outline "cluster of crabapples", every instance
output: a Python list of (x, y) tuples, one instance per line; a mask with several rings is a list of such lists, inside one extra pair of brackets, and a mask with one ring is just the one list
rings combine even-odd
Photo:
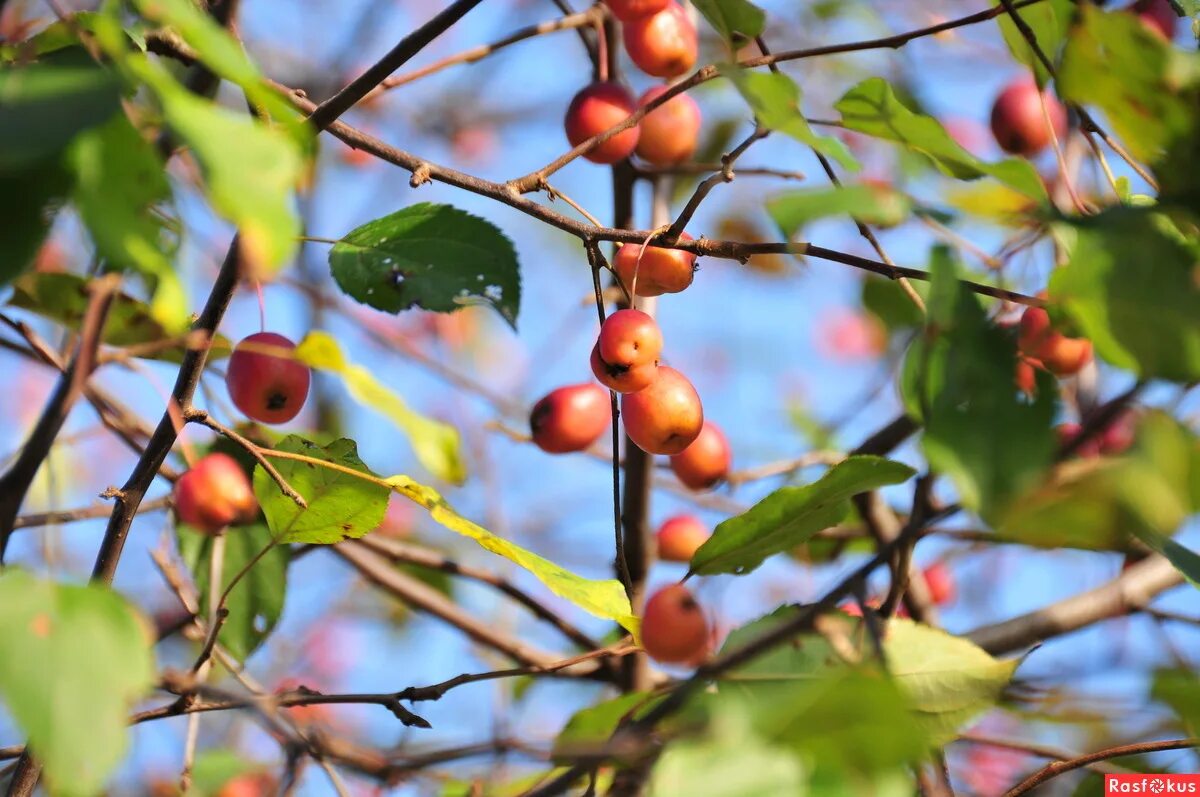
[[(696, 63), (698, 48), (697, 32), (686, 11), (674, 0), (605, 0), (609, 10), (621, 22), (626, 52), (637, 67), (651, 76), (669, 79), (686, 73)], [(591, 149), (584, 157), (596, 163), (607, 164), (617, 163), (635, 153), (646, 162), (656, 165), (669, 165), (687, 160), (694, 152), (701, 124), (701, 114), (696, 102), (684, 93), (669, 99), (649, 113), (637, 124), (616, 134)], [(669, 89), (667, 85), (652, 86), (636, 101), (627, 88), (616, 82), (601, 80), (588, 85), (575, 95), (566, 113), (565, 128), (568, 141), (574, 147), (622, 122), (639, 108), (655, 100)]]
[[(226, 371), (226, 384), (232, 403), (249, 418), (265, 424), (280, 424), (291, 420), (299, 413), (307, 398), (311, 380), (310, 369), (291, 355), (296, 345), (287, 338), (276, 333), (260, 332), (247, 337), (237, 344), (229, 358)], [(234, 458), (225, 453), (212, 452), (199, 459), (177, 480), (174, 490), (175, 511), (179, 520), (202, 532), (216, 534), (231, 524), (249, 522), (257, 516), (259, 507), (246, 473)]]

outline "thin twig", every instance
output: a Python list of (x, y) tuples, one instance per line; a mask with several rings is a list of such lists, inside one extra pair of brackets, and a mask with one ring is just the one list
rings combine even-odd
[(1068, 760), (1050, 763), (1027, 778), (1006, 792), (1003, 797), (1017, 797), (1060, 775), (1083, 767), (1093, 763), (1110, 759), (1156, 752), (1194, 748), (1200, 746), (1200, 738), (1185, 738), (1151, 742), (1145, 742), (1115, 746)]

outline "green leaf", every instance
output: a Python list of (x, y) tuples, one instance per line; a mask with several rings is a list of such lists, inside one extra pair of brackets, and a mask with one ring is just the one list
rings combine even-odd
[[(1068, 0), (1050, 0), (1019, 9), (1017, 13), (1032, 31), (1041, 51), (1053, 61), (1058, 53), (1071, 22), (1074, 5)], [(1025, 38), (1007, 13), (1003, 13), (996, 19), (1004, 39), (1015, 59), (1033, 71), (1039, 87), (1044, 87), (1050, 79), (1050, 75)], [(1001, 4), (996, 0), (995, 5)]]
[(572, 715), (556, 738), (551, 755), (551, 761), (569, 761), (580, 752), (594, 750), (605, 744), (623, 721), (639, 717), (660, 701), (662, 697), (656, 697), (646, 692), (633, 692), (584, 708)]
[(990, 322), (976, 295), (965, 289), (957, 279), (956, 267), (947, 250), (939, 246), (931, 263), (932, 278), (928, 306), (928, 326), (923, 340), (910, 349), (905, 366), (910, 408), (923, 416), (925, 428), (921, 443), (931, 468), (952, 478), (962, 503), (992, 523), (1012, 501), (1035, 485), (1051, 462), (1056, 442), (1051, 426), (1055, 413), (1055, 394), (1047, 378), (1043, 378), (1034, 401), (1026, 402), (1014, 385), (1016, 353), (1013, 337)]
[[(64, 273), (31, 273), (23, 275), (13, 283), (13, 293), (8, 303), (56, 322), (71, 330), (79, 329), (88, 304), (87, 279), (79, 275)], [(114, 346), (132, 346), (160, 341), (171, 334), (153, 317), (147, 304), (125, 293), (119, 293), (113, 301), (103, 335), (104, 343)], [(209, 361), (228, 356), (231, 350), (230, 340), (217, 332), (213, 338), (209, 353)], [(147, 357), (177, 362), (182, 358), (181, 349), (156, 350)]]
[(120, 79), (113, 72), (100, 66), (80, 47), (54, 53), (37, 63), (0, 70), (0, 174), (28, 167), (58, 154), (77, 133), (104, 122), (120, 110)]
[(109, 269), (134, 269), (148, 275), (156, 287), (149, 311), (158, 323), (175, 333), (186, 328), (188, 303), (183, 287), (167, 254), (162, 225), (151, 211), (156, 204), (170, 202), (172, 196), (162, 160), (122, 113), (117, 113), (106, 123), (79, 134), (68, 148), (67, 159), (75, 178), (73, 199), (100, 254), (109, 260)]
[(775, 491), (741, 515), (725, 520), (716, 527), (713, 534), (692, 556), (690, 573), (701, 575), (724, 573), (744, 574), (753, 571), (769, 556), (790, 550), (810, 539), (814, 534), (839, 522), (846, 515), (848, 501), (855, 495), (906, 480), (914, 474), (913, 469), (903, 464), (875, 456), (851, 456), (833, 467), (814, 483), (800, 487), (784, 487)]
[(265, 767), (260, 763), (247, 760), (242, 754), (230, 749), (211, 749), (198, 752), (192, 770), (192, 787), (187, 793), (188, 797), (218, 797), (222, 788), (230, 781), (242, 775), (265, 774)]
[(515, 330), (520, 301), (520, 267), (512, 242), (492, 223), (448, 205), (420, 203), (362, 225), (341, 238), (328, 254), (333, 276), (343, 291), (358, 301), (383, 311), (395, 313), (416, 306), (430, 311), (449, 312), (470, 303), (490, 304)]
[(898, 224), (907, 217), (911, 209), (911, 203), (906, 195), (888, 186), (860, 184), (841, 187), (814, 188), (789, 192), (769, 199), (766, 204), (767, 211), (785, 236), (791, 240), (803, 226), (817, 219), (845, 214), (862, 223), (890, 226)]
[[(275, 458), (273, 462), (281, 476), (306, 500), (308, 507), (303, 509), (281, 492), (277, 484), (261, 466), (255, 467), (253, 479), (254, 492), (266, 516), (267, 522), (277, 544), (292, 543), (330, 544), (363, 536), (381, 524), (386, 511), (389, 489), (383, 485), (333, 469), (291, 459)], [(317, 459), (373, 477), (371, 472), (358, 457), (356, 443), (343, 438), (324, 447), (289, 434), (274, 449)]]
[(1146, 208), (1115, 208), (1092, 217), (1078, 219), (1071, 225), (1077, 235), (1069, 266), (1055, 270), (1049, 285), (1050, 296), (1092, 341), (1099, 355), (1114, 365), (1133, 371), (1145, 378), (1156, 377), (1189, 383), (1200, 378), (1200, 284), (1196, 279), (1196, 263), (1200, 261), (1200, 244), (1185, 239), (1163, 214)]
[[(219, 642), (239, 661), (244, 662), (272, 631), (282, 613), (287, 583), (287, 571), (290, 555), (288, 546), (274, 544), (272, 532), (264, 524), (231, 527), (224, 535), (224, 553), (220, 588), (216, 593), (217, 600), (232, 580), (256, 556), (267, 550), (233, 589), (225, 603), (229, 614), (219, 634)], [(211, 566), (214, 538), (181, 524), (177, 528), (177, 542), (180, 554), (192, 574), (200, 594), (200, 606), (205, 613), (214, 598), (210, 586)]]
[(384, 414), (406, 434), (421, 464), (438, 478), (460, 485), (465, 480), (466, 472), (460, 449), (460, 438), (457, 430), (448, 424), (428, 418), (410, 409), (403, 399), (380, 383), (366, 367), (347, 362), (335, 338), (324, 332), (312, 331), (302, 340), (295, 350), (295, 356), (310, 367), (336, 374), (341, 377), (347, 389), (355, 400)]
[(1047, 197), (1043, 183), (1032, 165), (1023, 159), (1008, 159), (993, 163), (987, 163), (975, 157), (954, 141), (938, 121), (931, 117), (913, 112), (898, 99), (892, 87), (883, 78), (873, 77), (851, 88), (835, 105), (845, 127), (870, 136), (898, 143), (929, 158), (940, 171), (959, 180), (974, 180), (984, 176), (990, 176), (1021, 193), (1043, 202)]
[(1200, 732), (1200, 682), (1195, 673), (1177, 669), (1175, 670), (1160, 670), (1155, 674), (1151, 692), (1151, 698), (1166, 704), (1178, 715), (1183, 724), (1193, 736)]
[(740, 48), (763, 32), (766, 16), (762, 10), (747, 0), (694, 0), (693, 5), (709, 23), (725, 40), (732, 50)]
[(274, 121), (284, 122), (298, 145), (305, 147), (312, 137), (301, 115), (277, 92), (267, 85), (259, 71), (236, 40), (207, 13), (188, 0), (135, 0), (135, 4), (143, 16), (152, 21), (172, 27), (199, 55), (201, 61), (217, 75), (241, 87), (252, 104), (266, 111)]
[(0, 168), (0, 215), (5, 221), (0, 227), (0, 286), (4, 285), (24, 271), (33, 261), (48, 232), (54, 213), (70, 188), (70, 177), (58, 162), (49, 162), (36, 167), (14, 173), (6, 173)]
[(616, 580), (592, 580), (581, 577), (540, 556), (494, 534), (460, 515), (437, 491), (413, 481), (406, 476), (396, 475), (387, 480), (397, 492), (427, 509), (433, 520), (450, 530), (474, 540), (482, 547), (517, 564), (535, 576), (555, 594), (573, 603), (594, 616), (615, 621), (634, 635), (635, 640), (640, 639), (640, 622), (633, 612), (622, 585)]
[[(877, 316), (890, 331), (912, 329), (923, 325), (924, 315), (905, 292), (898, 282), (888, 279), (867, 276), (862, 282), (862, 304), (865, 309)], [(911, 285), (924, 300), (928, 298), (928, 284), (924, 282), (912, 282)]]
[(119, 595), (107, 587), (59, 585), (11, 568), (0, 574), (0, 636), (5, 642), (0, 658), (0, 693), (12, 716), (43, 764), (51, 794), (86, 797), (101, 792), (107, 779), (120, 761), (126, 748), (128, 713), (133, 703), (153, 686), (155, 670), (149, 626)]
[(160, 66), (140, 56), (129, 56), (125, 62), (158, 96), (167, 125), (187, 145), (202, 169), (209, 199), (215, 211), (239, 227), (241, 254), (251, 274), (268, 274), (287, 263), (296, 253), (301, 225), (290, 194), (302, 175), (301, 150), (295, 139), (282, 132), (191, 94)]
[(835, 137), (819, 135), (812, 130), (800, 107), (801, 94), (799, 86), (786, 74), (771, 72), (756, 72), (731, 66), (722, 67), (722, 74), (730, 79), (749, 105), (759, 123), (765, 127), (785, 134), (836, 160), (844, 167), (856, 171), (860, 165), (842, 142)]
[[(1200, 115), (1196, 110), (1195, 74), (1181, 80), (1181, 61), (1186, 58), (1195, 71), (1195, 55), (1178, 53), (1145, 27), (1135, 15), (1123, 12), (1107, 13), (1086, 4), (1079, 7), (1080, 23), (1074, 26), (1067, 41), (1057, 83), (1060, 92), (1067, 100), (1102, 109), (1116, 135), (1137, 159), (1152, 162), (1159, 160), (1173, 143), (1196, 137), (1200, 125)], [(1195, 181), (1194, 174), (1174, 178)]]

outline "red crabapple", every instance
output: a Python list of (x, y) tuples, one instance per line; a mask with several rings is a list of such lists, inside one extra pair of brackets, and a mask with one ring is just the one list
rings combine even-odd
[(1049, 92), (1042, 92), (1052, 127), (1047, 125), (1037, 87), (1032, 78), (1027, 76), (1013, 81), (997, 97), (991, 113), (991, 126), (993, 134), (1001, 148), (1010, 153), (1025, 156), (1035, 155), (1051, 143), (1052, 133), (1061, 140), (1067, 129), (1067, 113), (1063, 105)]
[[(664, 166), (678, 163), (688, 160), (696, 150), (701, 124), (701, 114), (698, 104), (684, 92), (672, 97), (645, 116), (640, 123), (641, 132), (636, 151), (641, 158), (652, 164)], [(651, 87), (638, 100), (639, 107), (646, 105), (668, 90), (669, 85)]]
[(635, 309), (622, 309), (607, 317), (601, 327), (598, 339), (599, 352), (604, 361), (612, 365), (631, 367), (656, 362), (662, 349), (663, 339), (661, 331), (655, 319), (646, 313)]
[(623, 396), (621, 407), (626, 433), (631, 441), (647, 453), (672, 455), (681, 453), (698, 437), (703, 426), (703, 410), (699, 396), (689, 380), (676, 370), (667, 366), (659, 366), (657, 378), (648, 386), (637, 392)]
[(306, 400), (310, 386), (311, 374), (309, 368), (302, 363), (288, 356), (295, 347), (294, 343), (284, 336), (275, 333), (261, 332), (250, 335), (237, 344), (229, 359), (226, 374), (226, 383), (231, 399), (238, 409), (251, 419), (269, 424), (285, 423), (298, 415)]
[(698, 42), (696, 30), (684, 9), (677, 2), (670, 2), (659, 12), (626, 21), (623, 27), (625, 49), (635, 64), (644, 72), (655, 77), (670, 78), (680, 75), (692, 68), (696, 62), (698, 54)]
[(582, 383), (561, 387), (552, 391), (536, 403), (531, 410), (530, 423), (532, 439), (539, 448), (549, 453), (566, 453), (585, 449), (597, 441), (609, 424), (611, 418), (609, 394), (595, 383)]
[(707, 654), (711, 639), (709, 624), (704, 612), (686, 586), (674, 584), (661, 589), (648, 599), (643, 612), (642, 625), (642, 644), (647, 653), (658, 662), (670, 664), (696, 664)]
[(670, 0), (603, 0), (615, 17), (623, 22), (627, 22), (639, 17), (658, 12), (667, 6)]
[[(646, 245), (643, 255), (641, 244), (626, 243), (619, 248), (613, 260), (613, 268), (627, 289), (633, 292), (636, 273), (636, 295), (647, 297), (659, 296), (665, 293), (679, 293), (691, 285), (695, 271), (695, 254), (681, 250)], [(682, 233), (679, 241), (693, 240), (689, 234)]]
[(235, 459), (225, 453), (215, 452), (202, 457), (177, 480), (174, 489), (175, 510), (179, 520), (209, 534), (214, 534), (235, 522), (249, 522), (257, 516), (259, 506), (247, 476)]
[(689, 562), (696, 551), (709, 537), (709, 531), (698, 518), (689, 514), (680, 514), (672, 517), (663, 522), (656, 533), (657, 553), (660, 560), (674, 562)]
[[(636, 110), (636, 104), (631, 94), (621, 85), (611, 82), (594, 82), (576, 94), (569, 107), (565, 119), (566, 136), (573, 148), (581, 143), (621, 122)], [(639, 129), (637, 125), (618, 133), (611, 138), (596, 146), (582, 157), (596, 163), (611, 164), (623, 160), (633, 153), (639, 138)]]
[(731, 464), (731, 452), (728, 440), (718, 425), (706, 419), (698, 437), (680, 453), (671, 457), (670, 464), (672, 470), (683, 484), (692, 490), (702, 490), (710, 488), (728, 476)]
[[(1079, 423), (1067, 422), (1054, 427), (1060, 449), (1069, 445), (1080, 435), (1082, 428)], [(1074, 450), (1074, 456), (1085, 458), (1097, 457), (1101, 455), (1101, 441), (1093, 436)]]
[(1018, 346), (1026, 356), (1039, 360), (1042, 366), (1059, 376), (1075, 374), (1092, 359), (1092, 343), (1085, 338), (1070, 338), (1053, 329), (1048, 312), (1044, 308), (1030, 307), (1025, 310), (1020, 322), (1018, 334)]
[(1117, 455), (1123, 453), (1135, 443), (1138, 417), (1135, 411), (1126, 409), (1106, 427), (1100, 439), (1101, 453), (1108, 455)]
[(922, 571), (923, 576), (931, 599), (935, 605), (942, 606), (954, 601), (956, 594), (956, 587), (953, 575), (944, 562), (935, 562)]
[(1169, 42), (1173, 41), (1176, 28), (1179, 18), (1172, 8), (1168, 0), (1139, 0), (1129, 8), (1149, 30)]
[(598, 381), (605, 386), (619, 393), (625, 394), (639, 391), (650, 385), (658, 376), (658, 366), (656, 362), (645, 363), (637, 366), (621, 366), (608, 363), (600, 356), (599, 343), (593, 346), (590, 358), (590, 366)]

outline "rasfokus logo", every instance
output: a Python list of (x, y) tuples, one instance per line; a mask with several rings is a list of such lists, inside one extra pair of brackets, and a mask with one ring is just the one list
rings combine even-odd
[(1154, 795), (1167, 795), (1182, 794), (1200, 795), (1200, 775), (1156, 774), (1152, 775), (1142, 774), (1125, 774), (1113, 775), (1105, 775), (1105, 795), (1137, 794)]

